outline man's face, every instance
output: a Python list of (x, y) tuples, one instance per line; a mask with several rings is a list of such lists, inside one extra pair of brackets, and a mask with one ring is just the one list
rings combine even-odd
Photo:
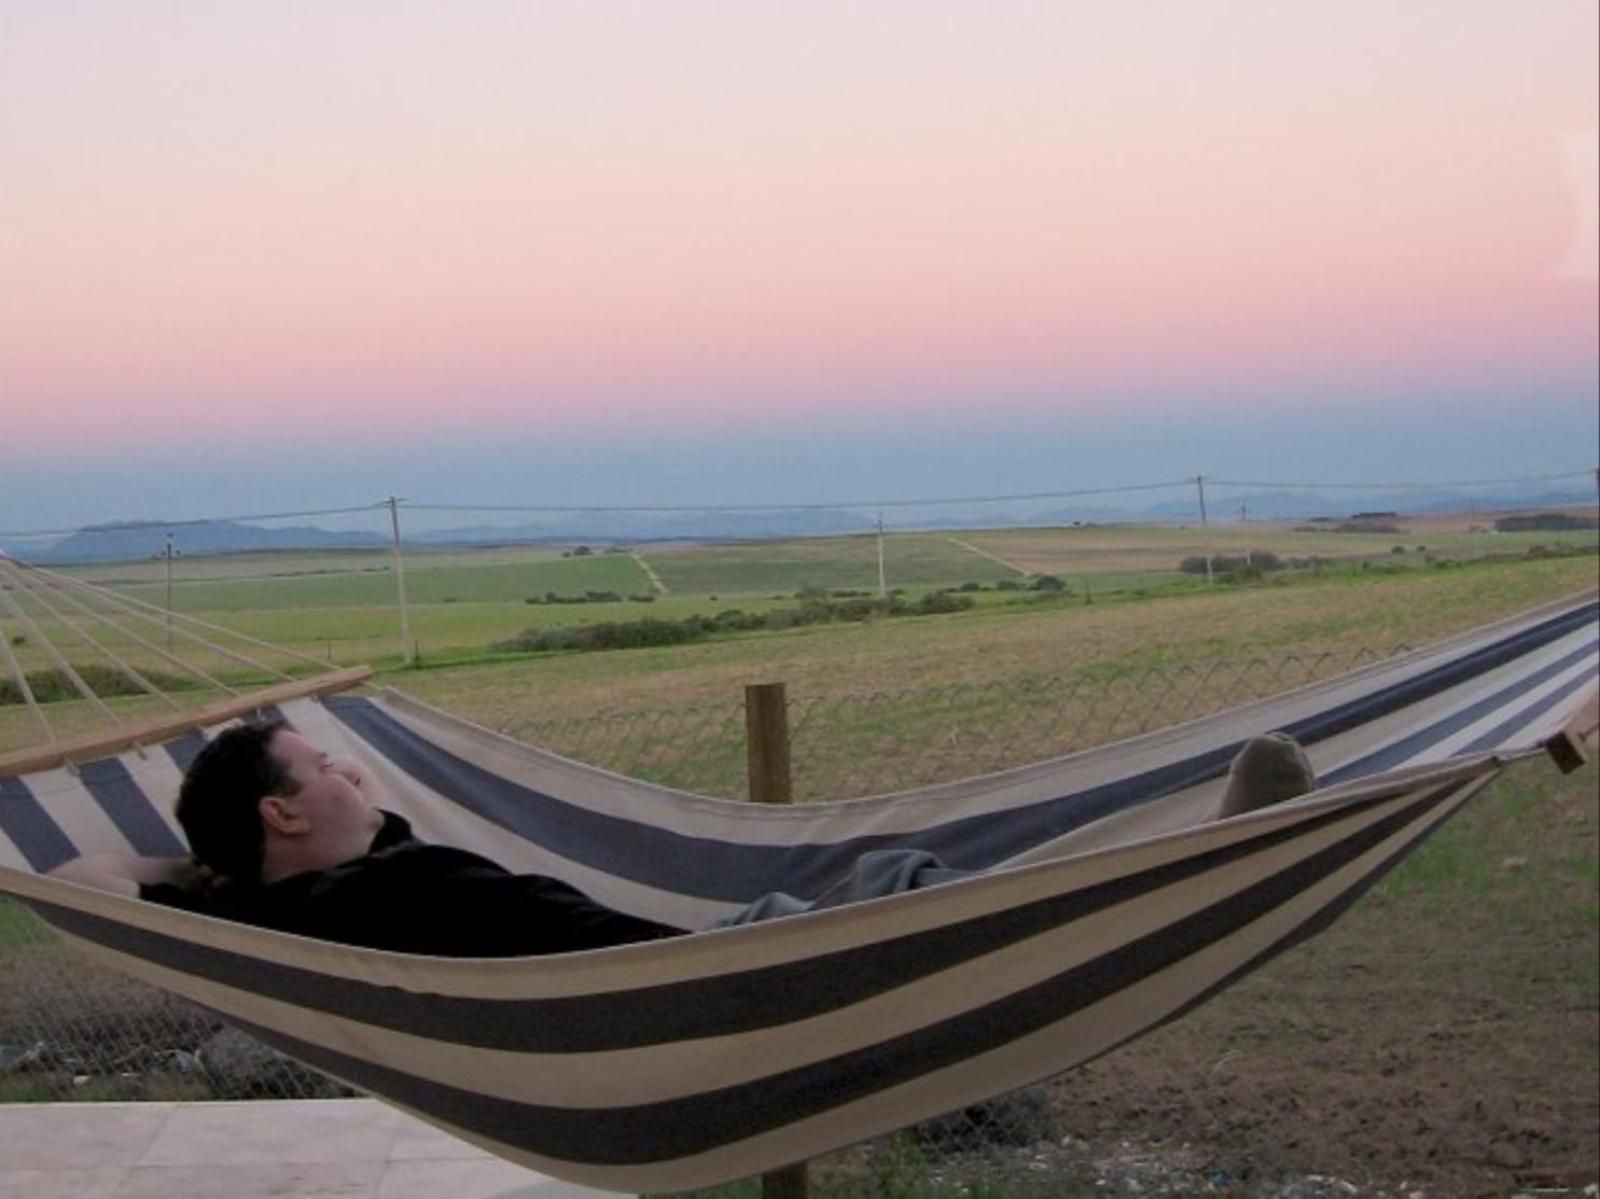
[(383, 816), (363, 785), (362, 772), (351, 762), (336, 760), (298, 734), (283, 728), (273, 736), (268, 751), (284, 768), (298, 788), (292, 796), (280, 797), (285, 809), (304, 822), (309, 835), (329, 846), (352, 846), (363, 852), (383, 823)]

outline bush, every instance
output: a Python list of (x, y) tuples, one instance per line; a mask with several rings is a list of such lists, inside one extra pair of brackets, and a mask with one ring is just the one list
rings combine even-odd
[(977, 602), (968, 595), (962, 595), (944, 591), (934, 591), (926, 594), (908, 609), (917, 614), (938, 614), (955, 612), (973, 608)]
[(976, 605), (971, 596), (936, 590), (909, 604), (898, 596), (884, 599), (863, 596), (840, 601), (812, 597), (797, 607), (756, 614), (730, 608), (710, 617), (695, 615), (676, 621), (648, 617), (637, 620), (558, 628), (532, 629), (489, 644), (491, 652), (591, 651), (664, 646), (694, 641), (719, 633), (765, 630), (777, 631), (809, 625), (837, 622), (857, 623), (882, 616), (932, 615), (965, 610)]
[[(1253, 551), (1245, 555), (1213, 555), (1210, 560), (1212, 575), (1228, 575), (1238, 579), (1260, 578), (1262, 574), (1284, 569), (1285, 561), (1272, 551)], [(1207, 574), (1207, 559), (1203, 556), (1191, 556), (1182, 560), (1178, 569), (1184, 573), (1202, 575)]]
[[(73, 668), (93, 692), (102, 697), (146, 694), (144, 690), (119, 670), (102, 663), (74, 664)], [(80, 694), (72, 682), (57, 670), (28, 671), (25, 676), (29, 689), (39, 703), (47, 703), (81, 699)], [(144, 668), (141, 673), (154, 686), (163, 691), (180, 691), (192, 689), (198, 685), (191, 679)], [(26, 702), (20, 688), (12, 678), (0, 678), (0, 706), (21, 704)]]
[(1043, 592), (1057, 593), (1065, 590), (1065, 584), (1056, 576), (1049, 574), (1037, 576), (1031, 585), (1032, 590)]
[(1599, 523), (1595, 518), (1575, 516), (1564, 512), (1541, 512), (1528, 514), (1520, 514), (1503, 517), (1496, 520), (1494, 526), (1497, 531), (1504, 532), (1527, 531), (1564, 531), (1594, 529)]

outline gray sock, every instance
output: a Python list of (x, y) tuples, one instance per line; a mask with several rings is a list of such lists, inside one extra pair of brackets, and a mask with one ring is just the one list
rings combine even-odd
[(1218, 816), (1226, 817), (1254, 810), (1304, 794), (1317, 788), (1316, 776), (1305, 751), (1292, 737), (1279, 731), (1250, 739), (1233, 761)]

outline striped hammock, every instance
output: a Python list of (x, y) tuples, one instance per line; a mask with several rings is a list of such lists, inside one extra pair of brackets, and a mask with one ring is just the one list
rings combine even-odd
[[(860, 800), (777, 808), (718, 800), (642, 783), (529, 748), (394, 693), (293, 701), (281, 709), (310, 739), (378, 771), (420, 836), (485, 853), (513, 869), (556, 875), (620, 910), (701, 929), (767, 891), (814, 895), (869, 848), (922, 847), (979, 875), (941, 887), (678, 939), (535, 959), (447, 960), (340, 946), (159, 907), (38, 876), (79, 852), (182, 853), (167, 801), (204, 737), (195, 731), (155, 749), (0, 779), (0, 886), (101, 962), (206, 1006), (278, 1048), (509, 1159), (572, 1182), (622, 1190), (694, 1188), (744, 1176), (823, 1153), (1061, 1072), (1180, 1014), (1328, 922), (1492, 779), (1506, 761), (1569, 742), (1600, 661), (1593, 596), (1534, 612), (1344, 677), (1116, 745), (967, 781)], [(1228, 762), (1250, 735), (1284, 729), (1305, 743), (1324, 785), (1312, 795), (1245, 815), (1215, 820)]]

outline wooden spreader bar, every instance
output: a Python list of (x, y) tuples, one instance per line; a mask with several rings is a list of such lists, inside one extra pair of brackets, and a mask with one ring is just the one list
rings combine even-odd
[(1600, 745), (1600, 687), (1590, 690), (1586, 701), (1560, 729), (1544, 741), (1544, 748), (1563, 773), (1571, 773), (1581, 768)]

